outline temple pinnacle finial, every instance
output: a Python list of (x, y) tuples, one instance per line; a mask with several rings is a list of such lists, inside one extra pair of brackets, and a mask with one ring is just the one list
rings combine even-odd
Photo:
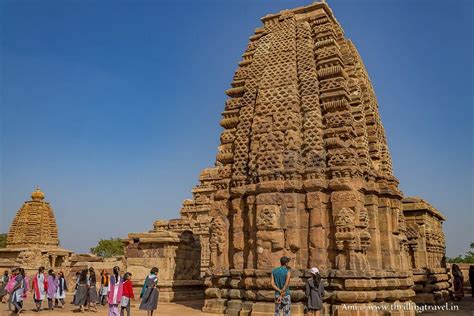
[(40, 189), (40, 188), (37, 184), (36, 189), (33, 193), (32, 191), (31, 197), (33, 201), (41, 201), (43, 200), (45, 195), (44, 194)]

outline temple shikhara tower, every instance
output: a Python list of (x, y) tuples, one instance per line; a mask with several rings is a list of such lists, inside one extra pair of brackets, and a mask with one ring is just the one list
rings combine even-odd
[(31, 200), (24, 202), (22, 206), (18, 211), (11, 224), (7, 237), (6, 248), (0, 249), (0, 267), (22, 267), (31, 272), (37, 270), (39, 266), (43, 266), (47, 268), (65, 268), (68, 264), (68, 259), (73, 252), (60, 247), (58, 236), (58, 230), (53, 210), (49, 202), (44, 201), (45, 195), (38, 187), (31, 195)]
[[(279, 12), (262, 18), (263, 26), (256, 29), (249, 42), (233, 78), (220, 124), (223, 128), (215, 166), (194, 192), (194, 199), (185, 203), (181, 219), (158, 223), (150, 233), (130, 234), (129, 261), (135, 256), (143, 257), (143, 262), (149, 262), (152, 252), (147, 249), (164, 248), (162, 231), (185, 232), (199, 238), (202, 247), (200, 268), (205, 263), (205, 312), (235, 315), (274, 315), (274, 294), (270, 282), (270, 273), (282, 256), (290, 256), (292, 272), (291, 288), (293, 315), (303, 315), (304, 283), (308, 276), (307, 269), (318, 266), (323, 276), (326, 288), (325, 312), (340, 315), (352, 313), (342, 309), (343, 304), (412, 304), (421, 292), (423, 301), (436, 302), (446, 297), (449, 285), (444, 260), (444, 236), (440, 225), (445, 217), (420, 203), (415, 205), (404, 197), (393, 174), (391, 158), (374, 91), (363, 62), (353, 43), (346, 36), (327, 3), (317, 2), (308, 6)], [(397, 315), (414, 314), (413, 310), (396, 310)], [(360, 313), (364, 315), (377, 312), (361, 308)], [(179, 261), (174, 260), (171, 269), (177, 269)]]

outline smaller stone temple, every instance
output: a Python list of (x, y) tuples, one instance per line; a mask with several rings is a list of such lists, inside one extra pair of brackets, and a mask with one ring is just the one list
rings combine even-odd
[[(127, 270), (132, 273), (135, 279), (139, 280), (144, 279), (153, 266), (159, 267), (160, 271), (159, 275), (160, 301), (167, 302), (194, 299), (200, 299), (204, 297), (203, 277), (209, 268), (211, 247), (210, 242), (212, 238), (209, 233), (211, 219), (209, 215), (210, 207), (217, 189), (215, 184), (220, 178), (217, 168), (209, 168), (202, 170), (199, 179), (199, 184), (192, 189), (193, 198), (184, 200), (179, 219), (163, 220), (156, 220), (151, 231), (139, 233), (130, 233), (124, 241), (125, 253), (125, 263)], [(135, 283), (138, 291), (140, 284)]]
[(17, 266), (21, 266), (28, 272), (35, 271), (38, 267), (66, 269), (69, 265), (69, 261), (72, 251), (61, 248), (58, 236), (58, 230), (53, 210), (49, 202), (44, 201), (45, 195), (38, 187), (31, 195), (31, 200), (24, 202), (14, 218), (7, 236), (6, 248), (0, 248), (0, 268), (9, 268)]
[(424, 200), (418, 197), (408, 197), (403, 199), (403, 213), (405, 218), (407, 230), (406, 234), (410, 264), (413, 274), (414, 284), (413, 288), (417, 294), (413, 299), (416, 303), (425, 304), (437, 304), (442, 303), (448, 300), (450, 287), (449, 278), (446, 267), (445, 254), (445, 237), (442, 228), (442, 224), (446, 219), (437, 209)]

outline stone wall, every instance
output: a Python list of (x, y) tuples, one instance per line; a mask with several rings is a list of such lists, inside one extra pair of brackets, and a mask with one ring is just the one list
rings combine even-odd
[(72, 252), (61, 248), (49, 248), (45, 246), (44, 248), (39, 247), (17, 248), (4, 248), (0, 249), (0, 269), (6, 270), (10, 270), (15, 267), (22, 267), (28, 275), (32, 275), (36, 273), (39, 267), (42, 266), (47, 269), (61, 270), (66, 273), (69, 271), (70, 261), (69, 262)]
[(132, 274), (134, 281), (135, 290), (139, 295), (143, 281), (153, 267), (159, 267), (158, 280), (158, 286), (160, 293), (159, 300), (163, 302), (180, 301), (203, 298), (204, 294), (202, 278), (200, 277), (201, 249), (200, 241), (191, 231), (186, 231), (179, 233), (171, 231), (160, 231), (162, 232), (144, 233), (131, 233), (126, 244), (125, 262), (126, 270)]

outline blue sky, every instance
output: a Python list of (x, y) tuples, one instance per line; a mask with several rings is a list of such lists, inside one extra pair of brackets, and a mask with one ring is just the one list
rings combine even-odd
[[(182, 200), (188, 198), (202, 168), (213, 165), (221, 128), (218, 124), (232, 75), (254, 29), (261, 25), (259, 17), (284, 9), (309, 4), (311, 1), (107, 1), (77, 0), (49, 1), (3, 0), (0, 7), (1, 45), (0, 91), (1, 101), (1, 178), (0, 231), (6, 232), (15, 213), (36, 185), (40, 185), (55, 210), (62, 246), (77, 251), (86, 251), (99, 239), (152, 229), (153, 220), (177, 217)], [(473, 165), (472, 96), (473, 76), (473, 1), (338, 1), (328, 2), (348, 36), (355, 43), (367, 68), (375, 89), (392, 156), (395, 173), (405, 194), (422, 196), (446, 215), (445, 230), (449, 256), (465, 253), (473, 237)]]

